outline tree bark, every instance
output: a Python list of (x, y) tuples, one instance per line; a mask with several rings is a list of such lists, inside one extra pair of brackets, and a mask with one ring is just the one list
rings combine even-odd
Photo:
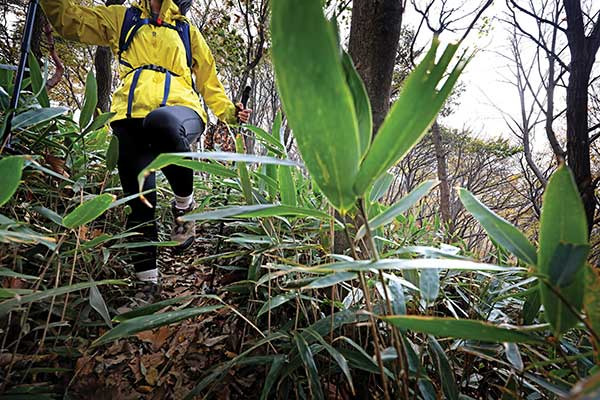
[[(373, 128), (372, 136), (376, 134), (389, 110), (392, 78), (399, 42), (403, 10), (402, 0), (354, 0), (352, 11), (351, 29), (349, 43), (349, 53), (365, 85), (372, 106)], [(336, 231), (334, 241), (334, 251), (340, 255), (352, 245), (347, 241), (343, 232)]]
[(403, 10), (401, 0), (354, 0), (349, 45), (349, 53), (355, 64), (359, 73), (365, 84), (372, 107), (373, 121), (373, 136), (377, 132), (389, 110), (392, 77), (399, 41)]
[(439, 182), (440, 202), (440, 208), (441, 218), (447, 230), (447, 238), (451, 238), (453, 229), (450, 207), (450, 189), (448, 179), (446, 156), (443, 145), (443, 141), (440, 127), (436, 119), (433, 124), (431, 130), (432, 138), (436, 159), (437, 173)]
[(594, 222), (596, 204), (594, 184), (592, 178), (590, 160), (590, 148), (588, 128), (588, 86), (591, 72), (600, 43), (600, 17), (595, 23), (590, 35), (586, 37), (580, 0), (564, 0), (564, 5), (567, 18), (567, 36), (571, 59), (569, 70), (569, 79), (567, 89), (567, 162), (573, 173), (583, 201), (588, 222), (588, 229), (591, 233)]
[[(94, 61), (96, 76), (98, 91), (98, 101), (97, 106), (102, 112), (106, 112), (110, 111), (112, 87), (112, 54), (110, 48), (99, 46), (96, 50)], [(125, 0), (107, 0), (105, 4), (108, 6), (112, 5), (123, 4)]]
[(112, 62), (112, 55), (110, 49), (107, 47), (103, 47), (99, 46), (96, 50), (94, 62), (95, 68), (98, 92), (98, 100), (97, 107), (103, 112), (108, 112), (110, 108), (110, 104), (112, 85), (112, 70), (111, 66)]
[(41, 62), (42, 58), (42, 46), (41, 46), (43, 34), (43, 28), (45, 21), (45, 17), (42, 9), (39, 6), (36, 13), (35, 20), (31, 40), (31, 45), (30, 47), (31, 51), (37, 60)]

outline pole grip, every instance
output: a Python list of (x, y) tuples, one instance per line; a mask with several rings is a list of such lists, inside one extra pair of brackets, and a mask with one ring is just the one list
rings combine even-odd
[(241, 102), (243, 104), (244, 108), (247, 106), (251, 92), (252, 89), (251, 86), (246, 86), (243, 92)]

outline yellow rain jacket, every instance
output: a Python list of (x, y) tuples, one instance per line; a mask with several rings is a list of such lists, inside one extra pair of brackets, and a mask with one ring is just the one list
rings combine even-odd
[[(112, 110), (117, 114), (112, 120), (127, 119), (128, 102), (134, 74), (133, 69), (146, 65), (156, 65), (172, 72), (170, 88), (166, 105), (186, 106), (195, 110), (206, 123), (207, 117), (193, 86), (190, 70), (188, 66), (185, 46), (176, 30), (149, 24), (140, 28), (128, 49), (122, 53), (122, 59), (127, 61), (132, 67), (119, 64), (119, 73), (122, 83), (113, 95)], [(73, 4), (71, 0), (41, 0), (41, 4), (48, 19), (58, 32), (66, 39), (92, 45), (109, 46), (115, 56), (118, 52), (121, 29), (127, 7), (118, 5), (89, 7)], [(177, 20), (186, 20), (190, 26), (191, 53), (193, 58), (192, 69), (196, 82), (196, 86), (206, 103), (219, 119), (229, 123), (236, 123), (236, 110), (234, 105), (226, 95), (223, 87), (217, 76), (214, 59), (206, 42), (197, 28), (190, 23), (179, 11), (178, 6), (171, 0), (163, 0), (159, 19), (174, 26)], [(142, 118), (161, 105), (164, 97), (166, 73), (144, 68), (140, 73), (139, 80), (135, 86), (130, 118)], [(151, 18), (150, 7), (150, 0), (140, 0), (139, 4), (133, 5), (142, 11), (141, 18)]]

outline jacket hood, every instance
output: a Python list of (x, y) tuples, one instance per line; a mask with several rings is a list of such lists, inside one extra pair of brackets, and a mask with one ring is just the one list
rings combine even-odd
[[(185, 18), (181, 13), (178, 6), (174, 2), (173, 0), (162, 0), (162, 4), (161, 9), (159, 14), (159, 18), (165, 21), (174, 20), (180, 20)], [(138, 4), (134, 4), (135, 7), (140, 8), (149, 18), (151, 15), (151, 11), (150, 0), (139, 0)]]

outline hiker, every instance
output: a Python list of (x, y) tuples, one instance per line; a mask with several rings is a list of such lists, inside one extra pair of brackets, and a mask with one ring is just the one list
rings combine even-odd
[[(216, 116), (225, 123), (247, 122), (251, 112), (240, 103), (233, 105), (217, 76), (214, 59), (206, 42), (199, 31), (185, 16), (193, 0), (142, 0), (131, 7), (118, 5), (104, 6), (78, 6), (67, 0), (41, 0), (41, 4), (49, 21), (63, 38), (91, 45), (109, 46), (118, 58), (121, 84), (113, 95), (111, 111), (116, 113), (111, 123), (112, 130), (119, 140), (119, 152), (118, 169), (122, 187), (126, 196), (138, 193), (138, 174), (160, 153), (191, 151), (190, 146), (204, 132), (207, 116), (200, 102), (198, 92)], [(172, 206), (174, 217), (171, 239), (184, 248), (194, 242), (195, 226), (193, 222), (180, 222), (177, 217), (192, 211), (195, 206), (193, 195), (193, 170), (172, 165), (162, 169), (175, 195)], [(151, 303), (159, 289), (156, 246), (144, 246), (131, 258), (142, 290), (135, 296)], [(153, 207), (146, 206), (139, 197), (128, 203), (132, 208), (126, 227), (134, 228), (143, 234), (141, 241), (156, 242), (158, 238), (154, 212), (157, 194), (153, 191), (145, 196)], [(155, 174), (147, 177), (143, 190), (155, 189)]]

